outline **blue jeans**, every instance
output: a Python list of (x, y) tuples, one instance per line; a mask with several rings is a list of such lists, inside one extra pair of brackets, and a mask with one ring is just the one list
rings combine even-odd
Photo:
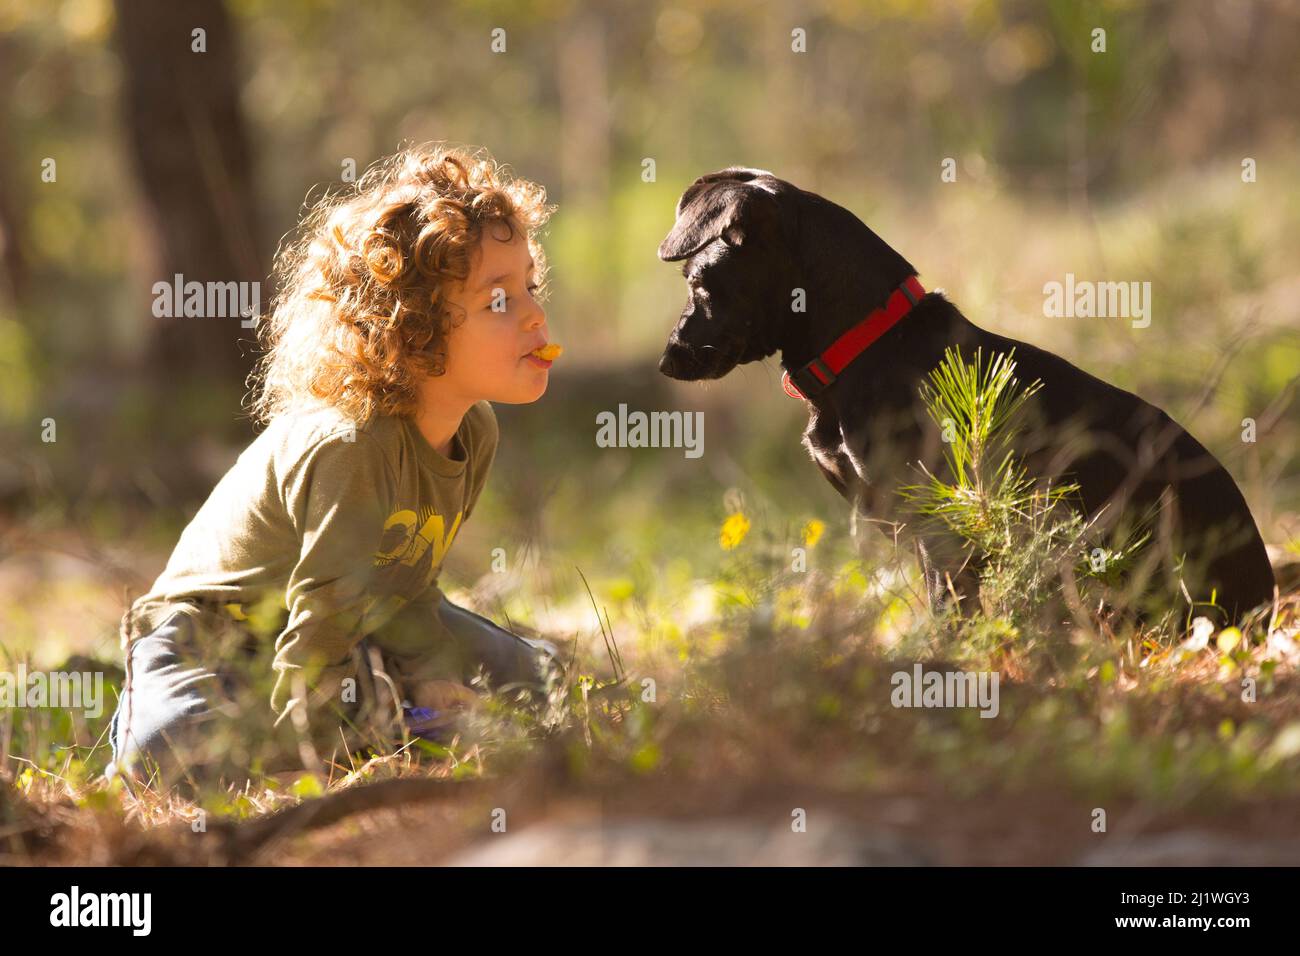
[[(249, 670), (258, 664), (248, 660), (229, 667), (230, 648), (217, 652), (197, 639), (195, 619), (180, 612), (131, 645), (128, 675), (110, 726), (112, 760), (107, 775), (130, 770), (145, 756), (169, 783), (197, 775), (236, 774), (251, 767), (246, 741), (271, 742), (270, 752), (286, 755), (297, 751), (300, 728), (273, 728), (270, 707), (249, 715)], [(339, 714), (340, 725), (325, 729), (334, 741), (358, 745), (360, 738), (338, 732), (369, 703), (378, 703), (380, 681), (403, 696), (403, 682), (439, 678), (467, 684), (480, 672), (487, 672), (491, 686), (543, 686), (549, 669), (562, 667), (555, 647), (547, 641), (521, 637), (444, 598), (435, 608), (448, 639), (433, 647), (419, 644), (420, 631), (431, 628), (414, 611), (361, 642), (354, 654), (364, 699)], [(407, 728), (416, 735), (430, 714), (407, 707)], [(301, 768), (303, 764), (283, 755), (279, 764), (262, 765), (264, 771)], [(374, 663), (385, 672), (382, 678), (375, 674)]]

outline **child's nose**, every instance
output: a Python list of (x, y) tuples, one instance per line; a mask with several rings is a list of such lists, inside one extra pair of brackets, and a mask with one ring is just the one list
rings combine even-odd
[(546, 313), (540, 304), (535, 304), (526, 321), (526, 328), (530, 329), (534, 329), (545, 324), (546, 320)]

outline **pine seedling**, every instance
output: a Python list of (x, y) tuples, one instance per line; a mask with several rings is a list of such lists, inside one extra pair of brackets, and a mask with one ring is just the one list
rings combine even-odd
[(1023, 388), (1015, 375), (1014, 354), (998, 354), (987, 361), (978, 348), (972, 364), (965, 361), (958, 350), (950, 349), (919, 390), (928, 415), (942, 431), (947, 476), (939, 477), (920, 464), (925, 481), (899, 490), (915, 511), (965, 542), (982, 571), (982, 581), (994, 594), (995, 606), (1016, 599), (1034, 604), (1055, 579), (1060, 560), (1068, 555), (1077, 561), (1086, 522), (1069, 504), (1078, 484), (1041, 482), (1029, 474), (1012, 449), (1023, 427), (1022, 418), (1026, 403), (1043, 385), (1038, 380)]
[(942, 432), (949, 480), (942, 479), (921, 465), (926, 482), (899, 490), (921, 513), (937, 521), (989, 556), (1004, 553), (1016, 545), (1017, 529), (1040, 526), (1043, 517), (1078, 491), (1077, 484), (1039, 485), (1013, 454), (1012, 444), (1022, 428), (1021, 417), (1026, 402), (1043, 386), (1039, 380), (1021, 389), (1015, 374), (1014, 353), (996, 355), (987, 364), (978, 348), (972, 365), (965, 362), (958, 350), (946, 349), (944, 358), (919, 389), (928, 414)]

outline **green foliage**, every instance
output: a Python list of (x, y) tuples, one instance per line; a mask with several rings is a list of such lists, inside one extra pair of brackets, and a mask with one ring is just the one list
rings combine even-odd
[(1070, 496), (1077, 492), (1077, 484), (1041, 485), (1016, 458), (1013, 445), (1021, 427), (1020, 418), (1027, 402), (1043, 386), (1038, 381), (1020, 389), (1013, 354), (997, 354), (987, 362), (979, 349), (968, 364), (958, 350), (950, 349), (919, 390), (929, 415), (942, 432), (947, 478), (937, 476), (921, 465), (927, 481), (899, 489), (915, 510), (961, 538), (975, 552), (984, 580), (994, 592), (993, 605), (1017, 617), (1026, 604), (1033, 605), (1052, 587), (1056, 566), (1080, 547), (1084, 528), (1083, 520), (1070, 508)]
[(1026, 522), (1035, 522), (1064, 501), (1078, 487), (1072, 484), (1041, 489), (1014, 457), (1011, 445), (1018, 431), (1018, 418), (1026, 402), (1042, 387), (1039, 381), (1019, 390), (1013, 355), (999, 354), (986, 364), (979, 349), (972, 364), (965, 363), (958, 350), (947, 349), (943, 360), (919, 389), (928, 413), (943, 433), (945, 460), (952, 480), (944, 480), (924, 469), (926, 484), (901, 488), (903, 496), (914, 503), (921, 513), (930, 516), (989, 555), (1004, 556), (1020, 545)]
[(1085, 598), (1093, 585), (1115, 589), (1121, 586), (1150, 535), (1148, 515), (1129, 528), (1114, 542), (1098, 532), (1077, 507), (1078, 485), (1072, 482), (1051, 483), (1032, 476), (1017, 456), (1014, 446), (1022, 431), (1026, 405), (1043, 386), (1038, 380), (1022, 388), (1015, 374), (1014, 352), (986, 358), (979, 349), (968, 363), (958, 350), (950, 349), (919, 390), (928, 414), (941, 430), (944, 441), (945, 476), (937, 476), (921, 465), (926, 481), (899, 489), (901, 494), (922, 518), (961, 540), (980, 573), (980, 600), (987, 613), (1005, 619), (1000, 625), (979, 620), (965, 632), (979, 647), (1018, 637), (1025, 622), (1053, 614), (1066, 575)]

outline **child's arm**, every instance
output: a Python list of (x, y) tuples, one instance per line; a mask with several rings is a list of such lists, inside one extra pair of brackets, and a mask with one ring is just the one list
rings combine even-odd
[(285, 505), (301, 541), (301, 551), (288, 579), (286, 598), (290, 618), (277, 640), (273, 668), (278, 674), (270, 705), (281, 718), (294, 700), (293, 675), (300, 670), (309, 687), (317, 679), (343, 670), (354, 645), (388, 618), (403, 600), (376, 587), (374, 557), (381, 547), (384, 520), (393, 504), (395, 481), (380, 446), (369, 434), (340, 432), (316, 443), (286, 477), (282, 489)]

